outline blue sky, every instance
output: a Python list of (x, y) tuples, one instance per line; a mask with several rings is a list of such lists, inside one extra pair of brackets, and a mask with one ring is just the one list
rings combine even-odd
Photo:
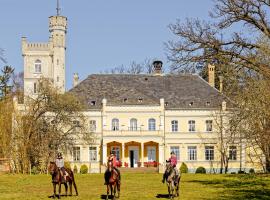
[[(178, 19), (183, 20), (187, 17), (191, 17), (204, 19), (208, 20), (208, 13), (211, 9), (213, 4), (212, 0), (75, 0), (60, 0), (61, 8), (61, 14), (68, 17), (67, 49), (66, 60), (66, 68), (67, 88), (70, 88), (72, 83), (72, 73), (78, 72), (81, 80), (85, 78), (90, 74), (95, 73), (122, 65), (129, 65), (132, 61), (141, 62), (148, 58), (156, 58), (162, 60), (168, 67), (164, 43), (174, 38), (168, 27), (169, 23), (174, 23)], [(21, 52), (21, 37), (26, 36), (29, 41), (38, 42), (47, 41), (49, 36), (48, 27), (48, 17), (56, 14), (56, 0), (0, 0), (0, 25), (1, 29), (0, 36), (0, 47), (4, 49), (8, 64), (14, 66), (17, 72), (23, 71), (23, 66)], [(0, 66), (5, 64), (0, 63)]]

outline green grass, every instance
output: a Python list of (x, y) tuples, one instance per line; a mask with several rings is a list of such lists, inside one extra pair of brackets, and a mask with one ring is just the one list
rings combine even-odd
[[(180, 197), (181, 200), (196, 200), (211, 199), (215, 200), (220, 199), (222, 200), (261, 199), (265, 200), (270, 198), (270, 176), (262, 175), (223, 175), (183, 174), (181, 182)], [(52, 188), (50, 176), (44, 175), (0, 175), (0, 199), (2, 200), (6, 199), (10, 200), (15, 199), (26, 199), (33, 200), (48, 199), (48, 196), (52, 195)], [(142, 200), (163, 199), (155, 197), (159, 194), (163, 195), (167, 193), (166, 185), (161, 183), (162, 174), (137, 174), (127, 173), (122, 175), (121, 195), (120, 199), (127, 200)], [(106, 194), (106, 188), (103, 184), (103, 174), (89, 174), (85, 175), (76, 175), (76, 181), (80, 196), (66, 197), (61, 197), (68, 200), (72, 199), (76, 200), (83, 199), (91, 199), (96, 200), (101, 199), (101, 195)]]

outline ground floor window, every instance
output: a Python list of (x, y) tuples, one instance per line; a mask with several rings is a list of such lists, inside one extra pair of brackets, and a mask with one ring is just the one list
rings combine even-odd
[(114, 155), (115, 155), (117, 160), (120, 160), (120, 147), (116, 146), (112, 147), (111, 148), (112, 153), (114, 153)]
[(97, 161), (97, 147), (89, 147), (89, 160), (93, 162)]
[(170, 152), (174, 152), (177, 158), (177, 160), (180, 160), (180, 153), (179, 146), (171, 146), (170, 148)]
[(73, 147), (73, 161), (80, 161), (80, 147)]
[(156, 161), (156, 147), (152, 146), (150, 148), (149, 146), (147, 150), (148, 152), (148, 161)]
[(188, 149), (188, 160), (197, 160), (197, 147), (195, 146), (189, 146)]
[(229, 160), (237, 160), (237, 150), (236, 146), (230, 146), (229, 149)]
[(205, 159), (208, 160), (214, 160), (214, 146), (206, 146), (205, 149)]

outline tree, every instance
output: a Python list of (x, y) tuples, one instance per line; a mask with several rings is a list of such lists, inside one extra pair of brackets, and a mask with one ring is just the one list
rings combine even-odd
[(24, 105), (25, 109), (19, 110), (18, 104), (14, 114), (13, 131), (11, 139), (13, 144), (12, 155), (13, 164), (15, 171), (24, 173), (28, 172), (29, 168), (34, 166), (45, 173), (49, 160), (53, 157), (57, 151), (69, 152), (77, 139), (77, 141), (91, 142), (89, 135), (85, 128), (85, 119), (83, 113), (83, 106), (78, 99), (69, 93), (59, 94), (57, 88), (53, 87), (51, 82), (46, 79), (39, 80), (39, 93), (32, 99), (30, 98), (25, 100)]
[[(270, 27), (269, 20), (270, 6), (269, 1), (261, 0), (215, 0), (216, 4), (214, 11), (209, 14), (213, 20), (212, 22), (208, 22), (197, 19), (187, 19), (185, 23), (178, 21), (174, 24), (169, 25), (170, 29), (179, 39), (178, 41), (171, 41), (166, 44), (169, 52), (169, 58), (173, 64), (172, 69), (176, 70), (180, 68), (189, 68), (196, 67), (200, 62), (207, 63), (215, 63), (221, 67), (228, 66), (232, 67), (235, 69), (245, 69), (254, 71), (259, 73), (270, 79), (270, 63), (266, 63), (256, 58), (263, 48), (258, 42), (261, 38), (270, 39)], [(237, 26), (238, 25), (242, 26), (241, 32), (233, 32), (229, 37), (224, 35), (231, 32), (233, 26)]]
[(13, 85), (11, 79), (14, 73), (14, 69), (10, 66), (6, 66), (1, 70), (2, 74), (1, 76), (0, 74), (0, 98), (3, 98), (7, 96), (8, 94), (12, 92)]
[[(125, 67), (124, 65), (119, 66), (119, 67), (112, 68), (111, 70), (103, 72), (104, 73), (121, 74), (152, 74), (153, 72), (153, 64), (152, 66), (153, 60), (149, 59), (145, 59), (143, 62), (139, 63), (132, 61), (129, 66)], [(164, 68), (163, 71), (165, 71)]]

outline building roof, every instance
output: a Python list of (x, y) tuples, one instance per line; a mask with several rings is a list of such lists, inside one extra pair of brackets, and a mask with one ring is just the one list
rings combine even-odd
[(107, 99), (107, 105), (113, 105), (117, 106), (128, 105), (160, 105), (160, 99), (163, 98), (165, 102), (165, 109), (209, 109), (220, 108), (222, 101), (228, 102), (228, 99), (217, 90), (209, 85), (207, 82), (197, 75), (188, 74), (159, 76), (142, 74), (137, 75), (127, 74), (94, 74), (89, 76), (69, 91), (75, 95), (80, 97), (84, 104), (86, 104), (89, 109), (100, 109), (102, 106), (102, 99)]

